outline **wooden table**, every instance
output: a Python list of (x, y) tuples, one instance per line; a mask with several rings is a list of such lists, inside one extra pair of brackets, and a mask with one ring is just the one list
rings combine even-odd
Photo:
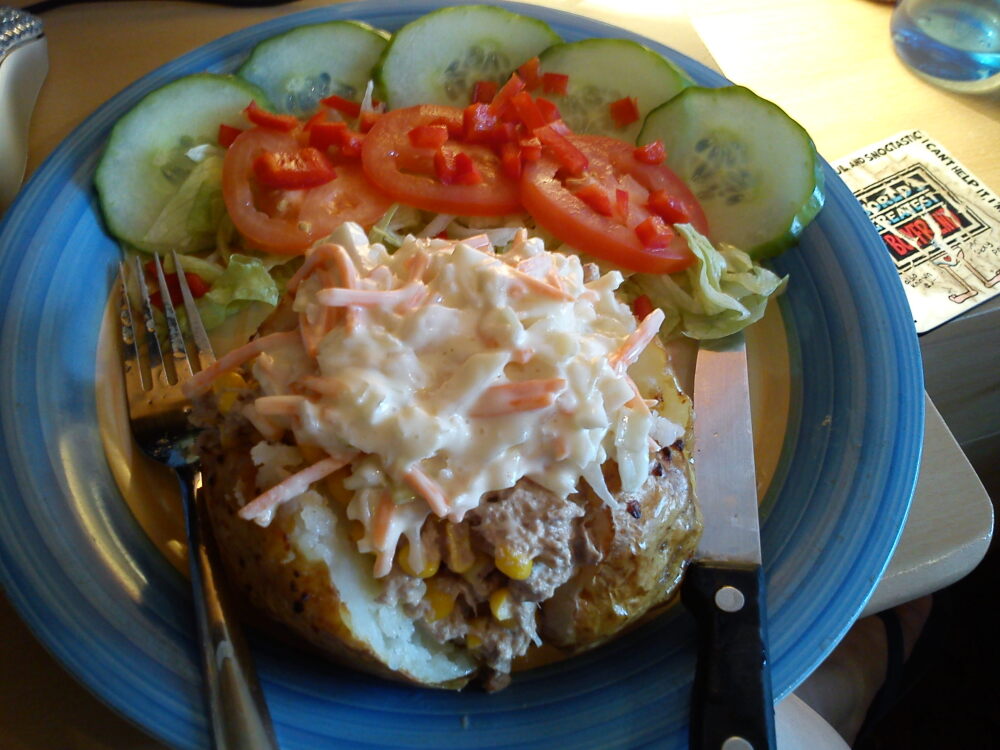
[[(543, 4), (608, 21), (667, 43), (778, 103), (811, 132), (821, 153), (832, 160), (897, 131), (918, 127), (934, 135), (987, 184), (1000, 189), (1000, 162), (994, 155), (1000, 136), (1000, 101), (959, 96), (933, 89), (907, 72), (892, 53), (888, 32), (889, 6), (861, 0), (762, 0), (751, 4), (738, 0), (700, 0), (689, 4), (676, 0), (551, 0)], [(177, 2), (96, 3), (53, 10), (44, 16), (50, 63), (49, 76), (39, 98), (30, 132), (28, 174), (90, 111), (142, 75), (206, 42), (257, 22), (324, 3), (308, 0), (278, 7), (237, 9)], [(992, 533), (992, 506), (948, 427), (928, 398), (925, 450), (914, 506), (899, 546), (866, 611), (873, 612), (945, 586), (967, 574), (984, 556)], [(162, 748), (157, 742), (119, 718), (78, 685), (41, 648), (4, 599), (0, 598), (0, 715), (5, 747), (32, 750), (55, 748)], [(977, 331), (995, 327), (1000, 306), (988, 304), (926, 336), (923, 347), (928, 384), (949, 384), (938, 399), (964, 441), (990, 439), (997, 429), (996, 378), (999, 347), (978, 346)], [(983, 367), (956, 366), (956, 346), (959, 356), (973, 358)]]

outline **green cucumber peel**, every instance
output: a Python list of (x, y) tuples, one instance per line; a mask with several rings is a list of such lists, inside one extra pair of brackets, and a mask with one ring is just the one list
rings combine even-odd
[[(540, 93), (556, 104), (569, 127), (576, 133), (606, 135), (635, 143), (645, 117), (650, 111), (693, 84), (692, 79), (679, 67), (655, 51), (635, 41), (624, 39), (595, 38), (553, 45), (540, 54), (540, 73), (558, 73), (568, 75), (567, 94)], [(639, 120), (623, 127), (616, 125), (610, 110), (611, 103), (626, 97), (635, 99), (639, 112)]]
[(690, 86), (648, 114), (638, 137), (640, 145), (661, 139), (667, 151), (667, 165), (685, 181), (698, 198), (707, 216), (712, 240), (738, 246), (757, 260), (776, 256), (796, 243), (803, 230), (818, 214), (825, 200), (823, 165), (809, 134), (777, 105), (740, 86), (709, 88)]
[(468, 105), (475, 82), (489, 80), (502, 84), (519, 65), (562, 40), (545, 22), (497, 7), (486, 5), (469, 5), (443, 8), (427, 14), (405, 25), (393, 35), (375, 71), (374, 80), (381, 99), (392, 109), (423, 104)]

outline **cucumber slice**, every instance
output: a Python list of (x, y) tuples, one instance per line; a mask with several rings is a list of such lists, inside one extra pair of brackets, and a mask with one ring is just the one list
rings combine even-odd
[(256, 46), (236, 74), (260, 87), (279, 110), (299, 116), (313, 112), (321, 99), (331, 95), (338, 95), (354, 101), (359, 101), (378, 61), (388, 42), (388, 33), (356, 21), (335, 21), (300, 27), (261, 42)]
[(390, 109), (422, 104), (441, 104), (463, 106), (469, 103), (474, 83), (490, 79), (502, 84), (519, 65), (561, 39), (545, 22), (495, 7), (475, 5), (444, 8), (427, 14), (403, 27), (394, 34), (376, 71), (376, 84)]
[(690, 87), (648, 114), (639, 136), (640, 145), (658, 139), (665, 143), (668, 165), (689, 185), (705, 210), (713, 240), (731, 243), (759, 259), (773, 256), (793, 245), (807, 224), (815, 217), (824, 203), (824, 182), (821, 161), (807, 132), (774, 103), (762, 99), (744, 87), (732, 86), (718, 89)]
[[(565, 121), (575, 132), (608, 135), (634, 143), (641, 128), (643, 119), (649, 111), (671, 98), (693, 82), (682, 70), (654, 51), (632, 40), (597, 38), (555, 45), (545, 50), (540, 56), (540, 70), (544, 73), (557, 73), (569, 75), (566, 95), (542, 94), (557, 104)], [(612, 117), (610, 104), (625, 97), (636, 98), (640, 119), (620, 128)]]
[(164, 252), (172, 248), (183, 253), (211, 247), (215, 241), (215, 230), (224, 212), (221, 196), (221, 167), (224, 151), (217, 144), (219, 126), (223, 123), (236, 127), (247, 127), (242, 112), (252, 99), (267, 107), (267, 98), (256, 86), (233, 76), (195, 74), (177, 80), (147, 95), (115, 125), (96, 171), (95, 182), (106, 224), (113, 235), (141, 250)]

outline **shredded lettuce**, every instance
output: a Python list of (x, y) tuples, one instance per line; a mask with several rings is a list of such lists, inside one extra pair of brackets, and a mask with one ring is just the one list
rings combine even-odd
[(661, 335), (668, 338), (679, 333), (694, 339), (716, 339), (732, 334), (759, 320), (763, 316), (769, 298), (782, 292), (788, 277), (781, 277), (752, 260), (748, 254), (733, 246), (721, 242), (718, 248), (689, 224), (674, 226), (685, 238), (696, 258), (695, 263), (683, 272), (671, 275), (636, 274), (629, 278), (628, 284), (637, 294), (646, 294), (652, 303), (665, 311), (666, 319), (661, 329)]
[(206, 329), (211, 330), (219, 326), (229, 318), (241, 312), (253, 303), (261, 303), (263, 316), (258, 325), (278, 303), (281, 291), (278, 285), (261, 259), (239, 254), (232, 254), (226, 268), (213, 282), (211, 288), (198, 302), (199, 311)]

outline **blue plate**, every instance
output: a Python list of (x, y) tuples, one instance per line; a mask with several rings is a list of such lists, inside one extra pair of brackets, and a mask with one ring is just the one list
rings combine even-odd
[[(179, 748), (208, 748), (187, 584), (142, 532), (119, 493), (102, 452), (94, 394), (98, 331), (120, 251), (102, 229), (91, 179), (111, 125), (148, 92), (186, 73), (234, 70), (254, 43), (300, 24), (353, 17), (392, 30), (440, 4), (374, 2), (331, 6), (269, 21), (218, 40), (154, 71), (99, 108), (57, 148), (29, 182), (0, 227), (0, 420), (2, 424), (0, 544), (0, 577), (10, 599), (36, 634), (73, 674), (114, 708), (166, 743)], [(859, 614), (890, 558), (906, 517), (919, 463), (924, 418), (921, 367), (910, 311), (879, 238), (846, 186), (826, 167), (828, 203), (796, 249), (773, 264), (792, 279), (782, 302), (791, 359), (791, 407), (782, 460), (769, 491), (762, 540), (766, 576), (775, 698), (784, 697), (824, 658)], [(395, 685), (321, 663), (257, 636), (253, 644), (282, 748), (303, 750), (332, 745), (372, 748), (509, 747), (684, 747), (694, 654), (692, 621), (678, 610), (588, 655), (519, 675), (510, 689), (495, 695), (445, 693)], [(638, 39), (679, 63), (703, 85), (724, 85), (721, 76), (657, 43), (597, 22), (538, 6), (509, 6), (547, 21), (567, 40), (606, 35)]]

